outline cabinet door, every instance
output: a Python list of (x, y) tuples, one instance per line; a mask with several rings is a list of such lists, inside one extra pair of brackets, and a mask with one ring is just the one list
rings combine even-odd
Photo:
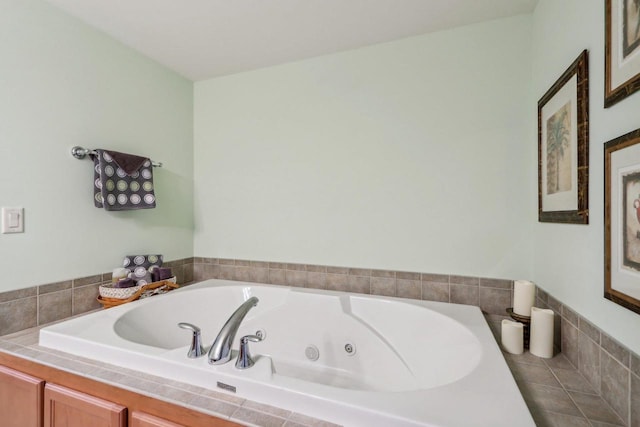
[(177, 424), (170, 421), (147, 414), (143, 412), (133, 411), (131, 418), (131, 423), (130, 427), (184, 427), (183, 425)]
[(44, 381), (0, 365), (0, 418), (2, 427), (42, 427), (43, 417), (42, 405)]
[(64, 387), (53, 384), (46, 383), (44, 393), (44, 427), (126, 427), (126, 407), (107, 401)]

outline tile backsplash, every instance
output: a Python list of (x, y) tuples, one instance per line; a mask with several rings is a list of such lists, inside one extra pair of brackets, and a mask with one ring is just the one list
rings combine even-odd
[[(111, 282), (111, 272), (36, 286), (28, 288), (0, 293), (0, 336), (63, 319), (97, 309), (101, 307), (97, 300), (98, 292), (98, 287), (102, 284)], [(177, 276), (178, 283), (190, 283), (193, 279), (193, 257), (174, 261), (164, 262), (165, 266), (172, 268), (173, 273)]]
[[(195, 257), (166, 262), (166, 266), (171, 267), (180, 285), (212, 278), (378, 295), (474, 305), (478, 306), (487, 314), (505, 315), (513, 296), (513, 280), (399, 271), (227, 259)], [(555, 345), (628, 426), (640, 427), (640, 356), (632, 352), (568, 307), (538, 287), (535, 306), (553, 309), (556, 316)], [(111, 273), (104, 273), (30, 288), (0, 293), (0, 336), (35, 326), (41, 325), (100, 308), (96, 300), (99, 284), (111, 282)]]

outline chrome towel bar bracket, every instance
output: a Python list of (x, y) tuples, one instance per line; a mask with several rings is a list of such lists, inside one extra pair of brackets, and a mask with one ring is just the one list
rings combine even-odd
[[(84, 159), (87, 155), (92, 154), (96, 155), (97, 153), (95, 150), (87, 149), (83, 147), (79, 146), (74, 146), (71, 150), (71, 155), (77, 159)], [(152, 161), (152, 166), (155, 167), (161, 167), (163, 166), (162, 162), (160, 162)]]

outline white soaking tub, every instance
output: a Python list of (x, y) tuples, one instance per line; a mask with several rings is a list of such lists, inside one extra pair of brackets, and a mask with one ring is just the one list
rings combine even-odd
[[(187, 383), (235, 394), (241, 397), (316, 417), (347, 426), (487, 426), (535, 426), (531, 416), (479, 308), (470, 306), (219, 280), (209, 280), (170, 293), (98, 312), (43, 328), (40, 332), (40, 345)], [(187, 355), (192, 333), (177, 327), (178, 322), (193, 323), (201, 328), (205, 346), (210, 345), (230, 315), (245, 301), (254, 296), (260, 300), (241, 323), (232, 349), (238, 350), (240, 337), (262, 331), (264, 341), (249, 343), (256, 365), (244, 370), (235, 368), (235, 356), (225, 365), (210, 365), (206, 355), (192, 360)]]

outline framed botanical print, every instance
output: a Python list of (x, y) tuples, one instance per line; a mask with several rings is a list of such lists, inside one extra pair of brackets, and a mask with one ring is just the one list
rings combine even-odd
[(589, 133), (588, 110), (589, 106), (588, 81), (588, 53), (585, 49), (538, 102), (538, 217), (541, 222), (588, 224), (588, 159)]
[(629, 96), (640, 89), (640, 0), (605, 0), (605, 99), (604, 106), (607, 108)]
[(640, 314), (640, 129), (605, 143), (605, 284), (604, 297)]

